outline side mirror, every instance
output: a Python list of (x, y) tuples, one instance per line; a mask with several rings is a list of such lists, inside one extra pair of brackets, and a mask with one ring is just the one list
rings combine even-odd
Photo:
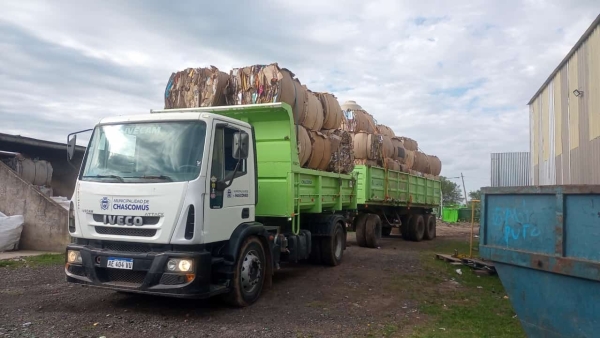
[(232, 157), (237, 160), (244, 159), (248, 159), (249, 145), (249, 134), (243, 131), (238, 131), (233, 136)]
[(67, 146), (67, 152), (69, 161), (73, 159), (75, 151), (76, 145), (76, 141), (77, 137), (75, 133), (68, 141)]
[(85, 129), (87, 130), (83, 130), (68, 134), (67, 139), (67, 161), (74, 169), (78, 169), (78, 168), (74, 166), (71, 162), (74, 156), (76, 147), (76, 135), (84, 132), (91, 131), (94, 129)]

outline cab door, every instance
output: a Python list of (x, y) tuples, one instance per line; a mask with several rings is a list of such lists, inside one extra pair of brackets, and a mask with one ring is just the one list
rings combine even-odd
[[(207, 185), (206, 213), (204, 219), (204, 228), (205, 242), (212, 242), (228, 240), (236, 227), (242, 223), (254, 221), (255, 217), (255, 207), (254, 200), (255, 190), (254, 150), (252, 146), (248, 146), (248, 157), (240, 160), (234, 158), (233, 153), (234, 135), (241, 130), (251, 136), (251, 129), (215, 119), (213, 123), (213, 130), (211, 143), (211, 156), (208, 174)], [(217, 189), (220, 181), (230, 185), (223, 190)], [(255, 141), (249, 137), (249, 144)]]

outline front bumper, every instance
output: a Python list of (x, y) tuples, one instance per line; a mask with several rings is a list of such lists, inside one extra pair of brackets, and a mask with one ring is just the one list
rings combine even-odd
[[(120, 291), (183, 298), (207, 298), (220, 291), (211, 285), (211, 266), (212, 258), (210, 252), (182, 252), (172, 251), (139, 253), (121, 252), (95, 248), (83, 245), (72, 244), (67, 246), (67, 250), (79, 250), (81, 254), (82, 264), (65, 264), (65, 270), (67, 282)], [(179, 273), (167, 272), (165, 268), (169, 258), (185, 258), (194, 260), (193, 280), (189, 281), (186, 277), (186, 273)], [(107, 262), (109, 257), (133, 259), (133, 266), (131, 270), (107, 268)]]

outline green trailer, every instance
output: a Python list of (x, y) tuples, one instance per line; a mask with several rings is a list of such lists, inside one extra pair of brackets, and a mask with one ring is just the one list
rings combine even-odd
[(357, 177), (357, 215), (354, 219), (352, 225), (356, 232), (358, 245), (371, 248), (379, 246), (379, 237), (384, 236), (390, 236), (392, 229), (396, 226), (404, 239), (413, 241), (430, 240), (436, 237), (436, 216), (433, 211), (440, 205), (441, 189), (440, 181), (382, 168), (360, 165), (355, 167), (353, 172)]

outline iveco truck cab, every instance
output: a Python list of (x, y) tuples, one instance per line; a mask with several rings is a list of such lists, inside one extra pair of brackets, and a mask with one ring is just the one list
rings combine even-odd
[[(73, 239), (66, 249), (65, 273), (67, 282), (126, 292), (189, 298), (204, 298), (220, 294), (233, 305), (246, 306), (256, 301), (280, 263), (309, 259), (332, 266), (340, 264), (345, 246), (347, 216), (340, 210), (356, 208), (355, 192), (351, 176), (320, 172), (299, 167), (291, 108), (283, 103), (260, 105), (167, 110), (138, 115), (103, 118), (94, 128), (82, 161), (69, 211), (68, 231)], [(76, 132), (68, 137), (68, 158), (72, 159), (77, 137)], [(338, 189), (326, 202), (318, 185), (327, 183), (328, 189)], [(317, 189), (315, 193), (302, 192), (301, 185)], [(300, 221), (302, 209), (305, 217)]]

